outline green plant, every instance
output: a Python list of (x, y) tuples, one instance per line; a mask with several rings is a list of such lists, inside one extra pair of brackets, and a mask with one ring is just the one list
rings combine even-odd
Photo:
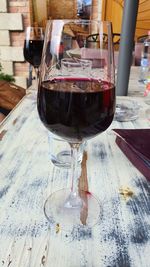
[(13, 76), (8, 74), (3, 73), (2, 70), (2, 66), (0, 62), (0, 80), (4, 80), (10, 82), (14, 82), (15, 80)]

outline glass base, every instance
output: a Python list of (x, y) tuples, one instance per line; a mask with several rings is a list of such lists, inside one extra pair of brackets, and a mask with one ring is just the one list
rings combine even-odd
[(80, 191), (80, 198), (77, 198), (76, 195), (72, 195), (70, 189), (62, 189), (51, 194), (46, 201), (44, 207), (44, 212), (46, 217), (52, 226), (56, 226), (59, 227), (59, 230), (72, 231), (76, 228), (80, 229), (81, 226), (81, 228), (86, 227), (90, 228), (97, 224), (102, 214), (102, 209), (100, 205), (99, 200), (94, 195), (89, 192), (84, 191)]
[(132, 121), (137, 119), (139, 115), (139, 111), (140, 107), (137, 102), (132, 100), (126, 99), (117, 99), (116, 104), (116, 111), (114, 116), (114, 120), (122, 122), (128, 121)]

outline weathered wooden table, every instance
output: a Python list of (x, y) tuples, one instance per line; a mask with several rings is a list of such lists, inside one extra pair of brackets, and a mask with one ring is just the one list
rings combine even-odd
[[(110, 130), (113, 128), (149, 128), (150, 124), (145, 115), (145, 111), (148, 107), (144, 102), (142, 97), (138, 96), (138, 101), (141, 106), (139, 118), (132, 122), (127, 122), (121, 123), (114, 121), (109, 129), (104, 133), (94, 138), (88, 142), (87, 149), (87, 159), (84, 153), (82, 165), (82, 174), (80, 178), (80, 182), (81, 187), (88, 186), (89, 190), (97, 195), (103, 204), (103, 215), (98, 223), (94, 228), (84, 232), (80, 232), (74, 231), (68, 235), (62, 231), (56, 231), (51, 228), (43, 213), (43, 206), (46, 199), (50, 193), (62, 188), (70, 186), (70, 170), (55, 167), (50, 160), (50, 145), (48, 139), (48, 132), (39, 120), (36, 107), (36, 95), (33, 93), (26, 96), (15, 109), (0, 126), (0, 242), (0, 267), (60, 267), (150, 267), (149, 255), (150, 249), (150, 184), (142, 174), (137, 170), (116, 145), (115, 141), (116, 135)], [(129, 94), (138, 95), (138, 89), (133, 86)], [(131, 194), (126, 194), (127, 187), (128, 189)]]

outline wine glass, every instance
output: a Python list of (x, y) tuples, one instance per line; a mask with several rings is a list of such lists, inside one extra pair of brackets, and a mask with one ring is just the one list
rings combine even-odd
[(24, 57), (34, 68), (36, 76), (36, 80), (38, 79), (39, 69), (39, 68), (41, 61), (43, 47), (44, 41), (44, 31), (42, 27), (32, 27), (30, 26), (26, 28), (26, 32), (24, 44)]
[[(112, 27), (111, 22), (101, 22), (90, 20), (52, 20), (47, 22), (43, 51), (42, 60), (40, 68), (38, 93), (37, 104), (39, 116), (42, 122), (49, 131), (68, 141), (71, 148), (71, 154), (72, 158), (71, 167), (71, 187), (59, 190), (51, 194), (46, 201), (44, 207), (44, 211), (47, 218), (51, 224), (59, 224), (62, 230), (71, 230), (75, 227), (92, 227), (97, 223), (102, 211), (102, 208), (99, 199), (92, 193), (78, 189), (78, 182), (79, 174), (77, 166), (78, 151), (83, 142), (105, 131), (110, 125), (113, 119), (115, 108), (115, 75), (114, 56), (112, 40)], [(93, 33), (98, 33), (98, 37), (99, 43), (97, 47), (87, 43), (85, 37)], [(104, 40), (104, 34), (108, 36), (107, 41)], [(74, 48), (76, 52), (78, 47), (78, 54), (73, 53)], [(80, 47), (78, 43), (78, 36), (80, 37)], [(82, 37), (84, 42), (81, 42)], [(62, 43), (63, 45), (63, 53), (62, 50)]]

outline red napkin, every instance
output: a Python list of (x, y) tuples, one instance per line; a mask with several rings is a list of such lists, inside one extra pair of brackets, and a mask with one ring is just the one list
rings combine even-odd
[(150, 129), (112, 129), (117, 133), (116, 142), (119, 147), (124, 153), (136, 168), (149, 180), (150, 180)]

